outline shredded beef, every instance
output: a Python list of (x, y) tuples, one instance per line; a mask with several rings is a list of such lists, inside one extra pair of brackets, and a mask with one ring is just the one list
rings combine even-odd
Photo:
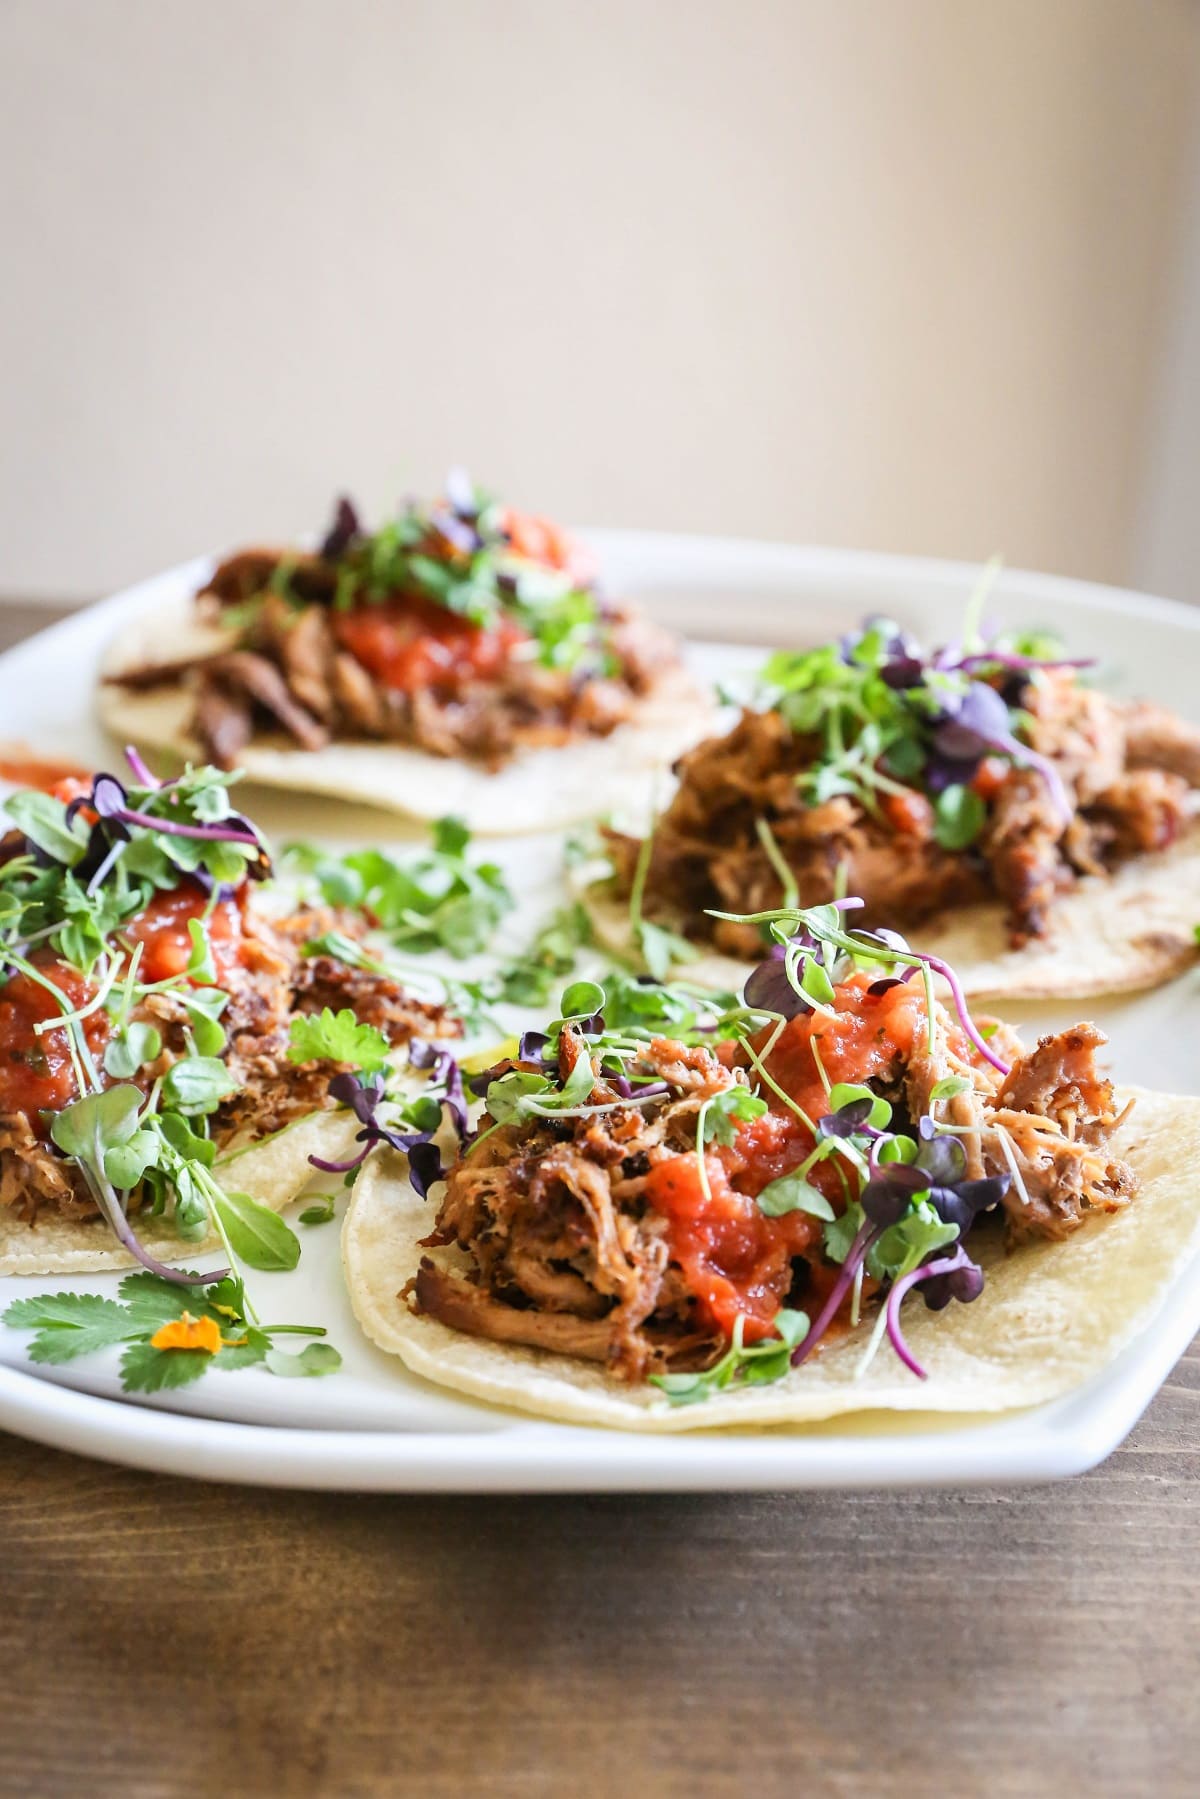
[[(225, 979), (230, 998), (221, 1019), (228, 1037), (223, 1059), (237, 1087), (211, 1117), (211, 1133), (220, 1148), (256, 1140), (301, 1117), (329, 1107), (328, 1086), (336, 1067), (328, 1062), (297, 1064), (287, 1058), (291, 1019), (294, 1015), (350, 1007), (361, 1021), (376, 1026), (395, 1047), (415, 1037), (457, 1036), (462, 1026), (440, 1006), (416, 999), (389, 977), (346, 966), (328, 957), (307, 958), (300, 953), (305, 943), (333, 928), (353, 937), (362, 934), (358, 919), (326, 910), (303, 910), (273, 922), (247, 909), (241, 962)], [(0, 1114), (0, 1205), (12, 1206), (23, 1220), (34, 1224), (42, 1211), (79, 1219), (98, 1215), (82, 1175), (38, 1134), (23, 1113)], [(137, 1019), (157, 1025), (163, 1040), (163, 1054), (138, 1077), (152, 1082), (187, 1052), (188, 1011), (174, 992), (151, 995), (137, 1012)]]
[[(665, 1222), (646, 1201), (647, 1177), (662, 1160), (694, 1153), (697, 1109), (705, 1098), (730, 1086), (738, 1076), (706, 1050), (658, 1039), (638, 1058), (634, 1072), (669, 1083), (670, 1095), (640, 1108), (616, 1106), (576, 1118), (500, 1125), (452, 1167), (428, 1248), (456, 1250), (463, 1259), (457, 1267), (427, 1256), (406, 1292), (416, 1309), (463, 1333), (595, 1361), (619, 1378), (634, 1382), (662, 1369), (704, 1367), (724, 1346), (701, 1322), (683, 1271), (672, 1261)], [(1009, 1242), (1067, 1236), (1091, 1214), (1124, 1206), (1135, 1195), (1135, 1176), (1110, 1150), (1119, 1122), (1110, 1082), (1096, 1069), (1095, 1056), (1106, 1040), (1092, 1024), (1046, 1037), (1027, 1055), (1009, 1028), (999, 1024), (990, 1042), (1013, 1063), (1007, 1077), (978, 1058), (968, 1061), (955, 1053), (942, 1009), (932, 1050), (923, 1036), (871, 1081), (892, 1102), (898, 1127), (932, 1113), (954, 1131), (966, 1154), (965, 1179), (1008, 1176), (1012, 1184), (982, 1231), (1003, 1225)], [(584, 1049), (577, 1036), (563, 1032), (559, 1070), (564, 1079)], [(935, 1103), (933, 1089), (952, 1074), (967, 1078), (966, 1090)], [(599, 1077), (589, 1103), (606, 1108), (617, 1096)], [(793, 1287), (802, 1293), (811, 1274), (802, 1258), (793, 1264)]]
[[(678, 920), (685, 933), (735, 955), (754, 957), (762, 947), (758, 928), (710, 918), (710, 910), (753, 914), (782, 904), (784, 887), (756, 827), (764, 820), (796, 880), (801, 905), (823, 904), (845, 890), (866, 901), (857, 923), (908, 929), (946, 910), (992, 897), (1004, 900), (1014, 947), (1048, 933), (1056, 900), (1082, 875), (1108, 872), (1131, 856), (1167, 848), (1178, 836), (1188, 815), (1188, 785), (1200, 785), (1200, 733), (1156, 708), (1124, 706), (1078, 684), (1069, 673), (1049, 673), (1024, 685), (1018, 702), (1029, 716), (1031, 748), (1054, 762), (1074, 807), (1070, 823), (1061, 816), (1046, 782), (1034, 768), (1011, 765), (990, 801), (980, 840), (962, 852), (942, 849), (934, 838), (934, 810), (918, 795), (893, 824), (886, 795), (878, 817), (847, 794), (809, 805), (798, 783), (822, 754), (818, 738), (794, 733), (779, 713), (746, 711), (728, 735), (703, 742), (677, 763), (678, 790), (656, 826), (645, 892), (647, 914)], [(635, 838), (606, 832), (622, 893), (630, 889), (640, 845)]]
[[(580, 736), (606, 736), (633, 716), (637, 706), (679, 662), (675, 643), (666, 632), (625, 608), (608, 607), (604, 622), (614, 668), (580, 677), (570, 669), (545, 667), (523, 654), (510, 656), (496, 674), (471, 678), (455, 677), (408, 692), (386, 686), (338, 642), (330, 608), (337, 589), (337, 566), (315, 555), (296, 557), (269, 550), (248, 550), (222, 563), (199, 598), (204, 616), (220, 619), (227, 608), (255, 604), (236, 648), (189, 662), (140, 666), (110, 679), (138, 690), (184, 682), (194, 697), (192, 728), (209, 760), (228, 769), (258, 730), (281, 731), (305, 749), (318, 749), (331, 739), (372, 739), (413, 744), (439, 756), (471, 758), (494, 769), (521, 749), (558, 745)], [(298, 609), (269, 585), (284, 568), (291, 593), (307, 603)]]
[[(704, 1097), (732, 1086), (738, 1078), (707, 1051), (656, 1039), (638, 1060), (633, 1072), (675, 1084), (673, 1096), (649, 1106), (626, 1106), (560, 1122), (502, 1126), (451, 1170), (432, 1242), (458, 1244), (474, 1262), (468, 1279), (429, 1262), (417, 1274), (413, 1292), (417, 1307), (454, 1328), (497, 1340), (556, 1350), (603, 1362), (620, 1377), (635, 1381), (656, 1368), (695, 1365), (713, 1352), (713, 1335), (696, 1322), (694, 1303), (679, 1279), (671, 1279), (662, 1220), (644, 1201), (645, 1176), (653, 1166), (695, 1144), (695, 1111)], [(562, 1052), (564, 1077), (581, 1049), (578, 1038), (564, 1030)], [(597, 1106), (619, 1098), (601, 1079), (591, 1095)]]

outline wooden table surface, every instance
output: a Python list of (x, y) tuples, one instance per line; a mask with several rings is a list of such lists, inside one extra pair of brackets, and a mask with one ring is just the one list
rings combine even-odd
[[(1056, 1486), (1015, 1490), (812, 1496), (444, 1499), (291, 1494), (191, 1483), (94, 1464), (0, 1435), (0, 1661), (5, 1719), (0, 1791), (27, 1794), (471, 1794), (1195, 1794), (1200, 1786), (1200, 1351), (1194, 1344), (1125, 1446), (1092, 1475)], [(34, 628), (23, 608), (0, 608), (0, 645)]]

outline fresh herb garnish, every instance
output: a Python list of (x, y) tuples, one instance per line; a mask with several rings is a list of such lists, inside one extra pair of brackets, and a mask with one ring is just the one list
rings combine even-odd
[[(969, 624), (963, 644), (927, 653), (893, 621), (876, 617), (856, 633), (807, 652), (777, 651), (761, 671), (759, 703), (777, 711), (796, 734), (817, 740), (816, 758), (798, 779), (806, 801), (815, 806), (845, 794), (873, 814), (879, 814), (885, 797), (910, 798), (913, 788), (933, 799), (935, 841), (948, 850), (965, 850), (979, 837), (986, 819), (986, 805), (970, 785), (984, 758), (995, 754), (1041, 773), (1059, 810), (1069, 819), (1072, 811), (1055, 768), (1023, 739), (1029, 720), (1004, 695), (1045, 669), (1088, 666), (1085, 662), (1067, 660), (1051, 641), (1002, 637), (984, 643)], [(777, 847), (760, 833), (767, 855), (783, 883), (784, 905), (795, 905), (794, 884)]]
[(773, 1384), (788, 1372), (792, 1353), (810, 1331), (806, 1313), (783, 1308), (774, 1316), (773, 1327), (776, 1334), (750, 1345), (744, 1345), (745, 1318), (739, 1315), (735, 1322), (729, 1348), (711, 1368), (693, 1373), (673, 1373), (649, 1376), (651, 1383), (663, 1391), (672, 1404), (679, 1406), (698, 1403), (731, 1386)]
[(291, 1020), (288, 1059), (296, 1064), (324, 1060), (347, 1064), (368, 1075), (376, 1073), (386, 1067), (391, 1052), (387, 1038), (374, 1026), (359, 1021), (351, 1009), (345, 1008), (336, 1013), (326, 1006), (319, 1014), (294, 1016)]
[(197, 1275), (182, 1275), (183, 1285), (146, 1273), (133, 1273), (121, 1280), (118, 1301), (89, 1293), (65, 1292), (16, 1300), (4, 1312), (2, 1322), (13, 1329), (34, 1331), (29, 1357), (38, 1364), (62, 1364), (106, 1348), (121, 1347), (121, 1378), (124, 1391), (151, 1393), (192, 1383), (211, 1368), (233, 1370), (264, 1363), (272, 1372), (327, 1374), (340, 1366), (340, 1357), (330, 1344), (313, 1344), (304, 1355), (304, 1369), (285, 1369), (271, 1359), (282, 1355), (272, 1347), (275, 1335), (297, 1333), (323, 1338), (323, 1327), (261, 1326), (252, 1316), (241, 1280), (227, 1277), (215, 1285), (200, 1285)]
[(499, 923), (512, 911), (515, 901), (498, 866), (490, 862), (473, 863), (467, 856), (470, 835), (458, 819), (444, 818), (434, 825), (431, 847), (402, 863), (374, 848), (357, 851), (334, 858), (308, 844), (289, 845), (281, 857), (281, 870), (311, 878), (325, 904), (358, 908), (399, 948), (418, 955), (442, 948), (464, 957), (487, 948)]
[(484, 630), (512, 624), (532, 641), (537, 659), (546, 667), (570, 669), (586, 664), (603, 673), (615, 667), (611, 630), (591, 580), (562, 534), (545, 522), (516, 514), (476, 488), (460, 469), (447, 478), (445, 499), (432, 505), (409, 501), (375, 533), (365, 533), (352, 509), (341, 501), (333, 526), (324, 539), (321, 552), (338, 567), (334, 606), (341, 609), (383, 601), (398, 595), (414, 595), (457, 614)]

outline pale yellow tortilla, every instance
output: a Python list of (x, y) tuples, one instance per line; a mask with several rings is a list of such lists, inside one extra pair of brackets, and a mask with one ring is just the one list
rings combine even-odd
[[(914, 948), (939, 955), (954, 968), (969, 999), (1082, 998), (1158, 987), (1192, 965), (1199, 954), (1194, 930), (1200, 922), (1200, 821), (1196, 821), (1170, 850), (1133, 859), (1108, 877), (1086, 877), (1053, 906), (1051, 938), (1018, 950), (1010, 949), (1001, 905), (969, 906), (940, 916), (906, 934)], [(602, 881), (575, 888), (591, 915), (598, 942), (620, 956), (632, 954), (627, 904), (613, 899)], [(678, 963), (675, 973), (707, 988), (740, 990), (753, 965), (698, 945), (696, 960)]]
[(930, 1377), (923, 1382), (902, 1366), (886, 1339), (861, 1379), (855, 1373), (875, 1314), (772, 1387), (727, 1391), (694, 1406), (674, 1407), (651, 1385), (627, 1388), (592, 1364), (467, 1336), (412, 1312), (398, 1294), (427, 1253), (461, 1267), (455, 1251), (423, 1251), (419, 1240), (432, 1230), (437, 1207), (419, 1199), (405, 1178), (403, 1161), (389, 1152), (371, 1161), (357, 1181), (342, 1235), (346, 1280), (355, 1313), (366, 1335), (420, 1376), (480, 1399), (567, 1422), (648, 1431), (805, 1424), (860, 1411), (988, 1413), (1035, 1405), (1067, 1393), (1108, 1364), (1155, 1317), (1176, 1277), (1200, 1249), (1200, 1099), (1127, 1091), (1138, 1103), (1116, 1141), (1116, 1152), (1134, 1165), (1141, 1192), (1129, 1207), (1113, 1215), (1097, 1217), (1063, 1242), (1028, 1244), (1007, 1257), (998, 1246), (988, 1261), (986, 1289), (977, 1301), (930, 1313), (916, 1293), (904, 1302), (905, 1340)]
[[(308, 1155), (316, 1154), (327, 1160), (341, 1160), (351, 1155), (358, 1122), (348, 1110), (312, 1113), (265, 1141), (219, 1156), (212, 1172), (228, 1192), (245, 1192), (276, 1213), (282, 1211), (315, 1177)], [(103, 1220), (78, 1221), (46, 1215), (34, 1226), (22, 1222), (6, 1207), (0, 1209), (0, 1276), (90, 1272), (137, 1267), (137, 1262), (118, 1244)], [(223, 1247), (214, 1232), (195, 1242), (182, 1240), (163, 1219), (133, 1219), (139, 1239), (154, 1258), (166, 1262), (189, 1262)]]
[[(618, 728), (609, 737), (581, 739), (562, 746), (522, 752), (495, 774), (463, 760), (440, 757), (403, 745), (378, 742), (335, 742), (318, 751), (302, 751), (282, 735), (262, 735), (241, 754), (238, 765), (254, 780), (272, 786), (351, 799), (427, 821), (453, 814), (479, 835), (509, 835), (559, 828), (606, 813), (648, 805), (655, 775), (713, 728), (717, 710), (681, 669), (666, 676), (640, 706), (636, 722)], [(119, 740), (192, 758), (201, 752), (187, 732), (193, 701), (182, 685), (141, 692), (102, 683), (97, 693), (100, 721)], [(103, 674), (210, 652), (230, 642), (230, 635), (198, 625), (189, 599), (135, 622), (111, 647), (102, 666)]]

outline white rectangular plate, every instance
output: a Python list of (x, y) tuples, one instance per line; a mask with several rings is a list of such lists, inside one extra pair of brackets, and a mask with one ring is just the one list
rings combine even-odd
[[(210, 1374), (196, 1387), (136, 1404), (120, 1396), (115, 1353), (51, 1372), (28, 1364), (25, 1334), (0, 1330), (0, 1426), (63, 1448), (167, 1471), (271, 1485), (411, 1491), (774, 1489), (1031, 1480), (1078, 1472), (1105, 1456), (1125, 1435), (1200, 1325), (1200, 1265), (1184, 1270), (1152, 1326), (1106, 1371), (1065, 1400), (1001, 1417), (863, 1416), (806, 1429), (657, 1437), (559, 1426), (476, 1405), (418, 1380), (361, 1338), (341, 1284), (337, 1224), (303, 1230), (304, 1256), (292, 1274), (252, 1277), (274, 1315), (324, 1323), (345, 1360), (341, 1373), (323, 1381), (279, 1381), (257, 1370)], [(953, 637), (977, 570), (943, 563), (645, 534), (593, 532), (611, 591), (630, 595), (693, 638), (735, 635), (750, 642), (810, 644), (881, 611), (933, 641)], [(1169, 603), (1012, 571), (998, 582), (989, 610), (1001, 624), (1058, 628), (1076, 652), (1097, 655), (1114, 690), (1147, 693), (1193, 718), (1200, 614)], [(206, 565), (198, 563), (157, 578), (68, 620), (0, 658), (0, 710), (4, 740), (93, 766), (119, 766), (118, 753), (93, 720), (93, 681), (102, 650), (124, 619), (195, 586)], [(1190, 974), (1157, 994), (1082, 1004), (1010, 1006), (1006, 1012), (1030, 1034), (1094, 1015), (1112, 1039), (1112, 1060), (1123, 1081), (1181, 1092), (1200, 1092), (1199, 976)], [(328, 802), (247, 789), (247, 807), (278, 843), (300, 835), (335, 846), (412, 841), (398, 818)], [(558, 898), (559, 840), (506, 839), (488, 848), (509, 870), (522, 904), (505, 937), (517, 946)], [(697, 672), (723, 678), (758, 661), (758, 651), (694, 642)], [(69, 1284), (60, 1278), (0, 1283), (0, 1300)], [(74, 1284), (113, 1292), (118, 1277), (95, 1275)]]

